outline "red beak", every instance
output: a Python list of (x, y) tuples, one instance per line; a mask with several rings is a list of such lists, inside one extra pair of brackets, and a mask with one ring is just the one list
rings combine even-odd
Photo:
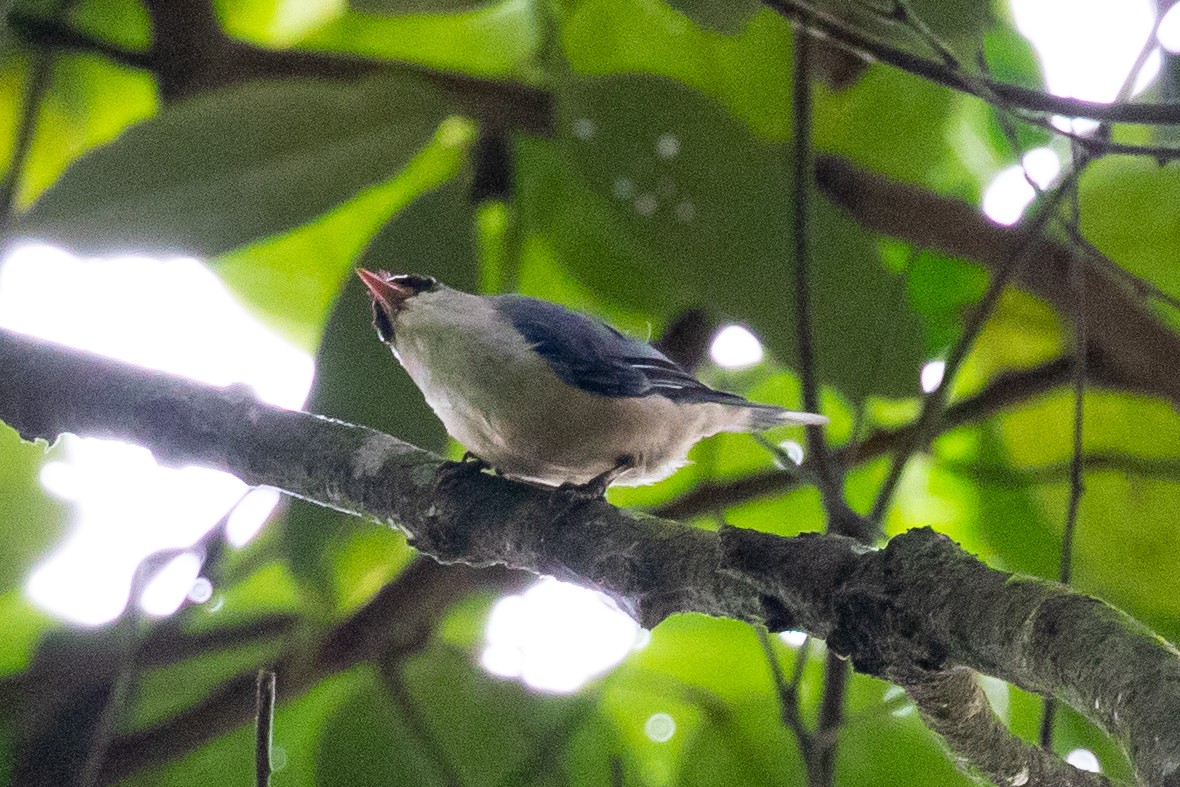
[(375, 301), (379, 303), (389, 312), (396, 312), (402, 303), (414, 294), (412, 290), (390, 282), (386, 278), (389, 274), (383, 273), (374, 273), (365, 269), (358, 269), (357, 273)]

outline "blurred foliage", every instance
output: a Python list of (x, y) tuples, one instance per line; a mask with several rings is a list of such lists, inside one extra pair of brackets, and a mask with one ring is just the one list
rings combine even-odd
[[(705, 306), (716, 320), (748, 325), (767, 343), (768, 359), (749, 370), (701, 369), (708, 382), (764, 401), (799, 406), (792, 268), (791, 25), (760, 3), (699, 0), (216, 0), (219, 24), (259, 62), (277, 64), (171, 104), (157, 100), (155, 75), (83, 46), (53, 51), (45, 96), (26, 112), (38, 45), (27, 19), (59, 20), (108, 48), (142, 54), (154, 41), (148, 9), (135, 0), (15, 1), (23, 27), (0, 22), (0, 177), (9, 177), (21, 124), (36, 123), (14, 198), (16, 237), (49, 240), (83, 253), (200, 254), (258, 317), (317, 359), (309, 410), (385, 431), (437, 452), (458, 451), (374, 333), (355, 267), (430, 273), (463, 290), (526, 292), (600, 314), (634, 335), (657, 334), (686, 308)], [(400, 534), (302, 501), (289, 501), (255, 542), (237, 551), (222, 544), (204, 571), (216, 579), (213, 600), (156, 623), (119, 627), (146, 649), (169, 636), (163, 657), (128, 668), (132, 686), (113, 730), (116, 742), (139, 741), (221, 701), (228, 683), (280, 661), (276, 785), (757, 785), (806, 783), (799, 748), (784, 724), (767, 658), (750, 626), (684, 614), (664, 622), (616, 668), (572, 695), (546, 695), (489, 675), (478, 664), (492, 592), (475, 588), (444, 604), (403, 579), (413, 552)], [(837, 446), (914, 419), (921, 366), (951, 348), (988, 278), (977, 265), (867, 232), (822, 197), (809, 198), (816, 348), (830, 438)], [(996, 567), (1056, 577), (1066, 512), (1073, 398), (1063, 387), (942, 435), (908, 467), (885, 525), (888, 534), (932, 524)], [(1117, 604), (1174, 642), (1180, 637), (1180, 582), (1177, 578), (1180, 418), (1168, 402), (1105, 390), (1086, 395), (1086, 451), (1109, 459), (1089, 472), (1075, 543), (1074, 585)], [(814, 87), (813, 145), (887, 177), (976, 203), (993, 175), (1050, 137), (1035, 126), (1004, 127), (991, 106), (894, 69), (853, 60), (855, 67)], [(0, 702), (17, 709), (50, 655), (74, 652), (80, 712), (58, 716), (45, 704), (36, 731), (73, 729), (72, 751), (98, 730), (115, 672), (83, 669), (97, 652), (46, 645), (90, 640), (32, 607), (21, 591), (35, 565), (66, 536), (69, 511), (37, 482), (48, 453), (0, 425)], [(1176, 166), (1112, 155), (1091, 164), (1080, 181), (1081, 231), (1117, 265), (1178, 296)], [(837, 784), (966, 785), (903, 694), (874, 679), (852, 676), (837, 765)], [(954, 384), (957, 400), (974, 395), (1005, 371), (1031, 368), (1070, 350), (1065, 322), (1035, 297), (1007, 293)], [(126, 785), (251, 785), (254, 738), (247, 711), (202, 716), (199, 742), (144, 750), (168, 756), (120, 782)], [(982, 54), (994, 79), (1035, 87), (1041, 78), (1031, 47), (988, 2), (919, 0), (909, 6), (966, 63)], [(746, 435), (722, 435), (695, 448), (691, 466), (653, 488), (611, 490), (615, 504), (656, 508), (702, 488), (773, 471), (773, 456)], [(694, 525), (734, 524), (786, 535), (825, 527), (817, 490), (804, 486), (696, 513)], [(500, 123), (456, 116), (456, 106), (496, 106), (506, 85), (540, 87), (553, 95), (553, 134), (530, 137)], [(392, 587), (415, 605), (379, 619), (390, 635), (386, 657), (350, 661), (351, 639), (331, 639)], [(819, 4), (891, 45), (930, 56), (923, 38), (852, 0)], [(1117, 748), (1074, 713), (1061, 715), (1055, 748), (1091, 748), (1112, 777), (1129, 775)], [(986, 685), (995, 708), (1021, 736), (1036, 738), (1041, 700), (992, 679)], [(848, 470), (845, 493), (856, 510), (869, 509), (888, 464), (879, 457)], [(369, 75), (347, 79), (291, 71), (278, 60), (310, 54), (373, 66)], [(802, 716), (814, 720), (822, 691), (823, 643), (813, 643), (798, 682)], [(10, 774), (25, 755), (16, 713), (0, 720), (0, 774)], [(662, 743), (644, 731), (654, 713), (671, 715), (676, 732)], [(473, 199), (473, 180), (495, 167), (496, 194)], [(774, 637), (775, 656), (790, 675), (797, 651)], [(200, 0), (155, 4), (157, 13), (184, 13)], [(414, 69), (445, 71), (447, 88)], [(803, 441), (789, 428), (771, 437)]]

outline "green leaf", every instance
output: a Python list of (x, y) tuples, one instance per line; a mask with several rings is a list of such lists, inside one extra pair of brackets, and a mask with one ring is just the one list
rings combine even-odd
[[(924, 725), (913, 705), (903, 701), (886, 702), (891, 688), (884, 682), (853, 674), (848, 722), (840, 729), (840, 743), (837, 756), (835, 783), (852, 787), (873, 787), (884, 784), (904, 784), (916, 787), (967, 787), (977, 783), (957, 770), (938, 737)], [(900, 693), (902, 689), (894, 688), (893, 693)]]
[(540, 32), (533, 0), (503, 0), (470, 9), (444, 13), (410, 13), (394, 16), (349, 12), (319, 30), (301, 44), (313, 48), (334, 51), (343, 51), (386, 59), (407, 61), (446, 71), (457, 71), (484, 76), (519, 77), (527, 73), (540, 43)]
[(39, 480), (42, 468), (48, 457), (59, 458), (63, 450), (60, 443), (48, 452), (43, 444), (23, 442), (16, 431), (0, 423), (0, 533), (5, 547), (0, 552), (0, 594), (25, 584), (35, 561), (43, 557), (49, 548), (58, 542), (65, 532), (67, 509), (48, 495)]
[(1021, 34), (1011, 24), (995, 24), (983, 34), (983, 52), (991, 76), (999, 82), (1021, 85), (1032, 88), (1040, 88), (1044, 83), (1040, 59), (1028, 38)]
[(940, 38), (949, 41), (965, 40), (973, 43), (977, 42), (978, 38), (995, 20), (989, 3), (976, 0), (909, 0), (908, 5), (911, 12), (927, 26)]
[(791, 39), (789, 23), (767, 8), (754, 15), (740, 35), (729, 36), (696, 27), (687, 17), (659, 0), (568, 0), (560, 29), (560, 41), (571, 68), (577, 73), (590, 76), (637, 74), (670, 78), (713, 98), (762, 138), (780, 140), (790, 137), (789, 99)]
[(213, 631), (223, 625), (248, 623), (266, 615), (301, 612), (305, 603), (288, 569), (282, 562), (275, 560), (263, 565), (227, 587), (215, 587), (213, 596), (210, 602), (198, 608), (193, 607), (185, 622), (186, 627), (196, 632)]
[(349, 83), (310, 79), (249, 83), (201, 95), (163, 109), (156, 117), (131, 129), (110, 144), (81, 158), (18, 222), (18, 232), (87, 252), (145, 250), (215, 255), (258, 238), (295, 227), (328, 210), (355, 193), (396, 174), (430, 138), (442, 116), (442, 103), (431, 88), (411, 80), (376, 77)]
[(925, 349), (928, 356), (933, 357), (944, 353), (961, 334), (964, 314), (974, 305), (986, 290), (987, 274), (977, 266), (944, 256), (935, 252), (923, 251), (913, 256), (907, 272), (907, 286), (909, 299), (914, 309), (922, 315), (926, 338)]
[(737, 0), (727, 3), (718, 3), (707, 0), (669, 0), (669, 5), (692, 20), (696, 25), (713, 31), (730, 35), (740, 33), (749, 21), (764, 6), (755, 0)]
[(443, 785), (447, 783), (441, 774), (437, 773), (423, 747), (384, 686), (374, 679), (367, 685), (358, 687), (349, 700), (341, 704), (326, 724), (320, 739), (316, 759), (316, 784), (325, 787), (340, 785)]
[[(408, 700), (421, 716), (421, 724), (436, 739), (436, 758), (446, 758), (460, 775), (463, 784), (565, 784), (578, 774), (562, 773), (562, 764), (573, 748), (580, 730), (595, 717), (593, 704), (584, 697), (543, 695), (530, 692), (517, 683), (493, 678), (473, 663), (468, 655), (437, 643), (404, 666), (403, 676), (408, 690)], [(608, 763), (597, 763), (603, 772)]]
[(5, 635), (0, 641), (0, 678), (23, 671), (30, 665), (37, 647), (45, 635), (59, 627), (60, 623), (34, 607), (21, 589), (13, 589), (0, 594), (0, 619), (3, 623)]
[[(1087, 471), (1076, 527), (1073, 555), (1073, 584), (1129, 612), (1172, 641), (1180, 637), (1180, 578), (1169, 561), (1159, 559), (1160, 554), (1175, 554), (1180, 548), (1180, 537), (1173, 514), (1180, 504), (1180, 489), (1168, 467), (1180, 462), (1180, 418), (1169, 404), (1144, 397), (1095, 391), (1085, 399), (1084, 444), (1086, 453), (1128, 458)], [(1072, 454), (1072, 393), (1062, 390), (1004, 415), (999, 422), (999, 433), (1014, 469), (1025, 472), (1021, 485), (1048, 524), (1053, 541), (1060, 546), (1069, 496), (1068, 463)]]
[(136, 677), (136, 690), (123, 718), (123, 723), (127, 729), (138, 730), (165, 723), (172, 717), (214, 695), (219, 686), (242, 674), (250, 674), (263, 665), (274, 663), (282, 654), (284, 643), (277, 638), (211, 651), (183, 661), (178, 660), (164, 666), (140, 671)]
[(28, 174), (21, 188), (20, 202), (25, 205), (37, 198), (69, 168), (80, 155), (110, 143), (129, 127), (150, 117), (157, 107), (154, 81), (146, 74), (125, 69), (101, 59), (76, 56), (57, 59), (53, 68), (53, 85), (40, 108), (37, 131), (30, 149)]
[(135, 0), (82, 0), (69, 8), (70, 20), (74, 26), (88, 34), (127, 49), (146, 51), (151, 44), (151, 32), (150, 21), (143, 5)]
[(329, 316), (344, 281), (353, 279), (352, 268), (382, 227), (402, 211), (406, 211), (413, 201), (456, 176), (474, 139), (473, 126), (460, 118), (449, 118), (439, 128), (432, 141), (392, 179), (368, 189), (310, 223), (278, 237), (267, 238), (224, 254), (211, 263), (225, 282), (266, 320), (299, 346), (312, 353), (320, 345)]
[[(789, 150), (785, 146), (763, 142), (704, 98), (671, 82), (633, 77), (574, 81), (561, 95), (558, 136), (551, 141), (528, 141), (520, 145), (519, 186), (522, 226), (529, 228), (524, 254), (550, 255), (584, 284), (621, 307), (663, 317), (684, 307), (708, 304), (726, 319), (749, 324), (782, 361), (793, 362), (795, 351), (790, 226)], [(915, 391), (923, 352), (919, 322), (904, 300), (904, 281), (884, 269), (867, 234), (824, 202), (814, 201), (811, 212), (812, 284), (816, 351), (821, 377), (854, 400), (871, 391), (896, 395)]]
[(1180, 202), (1180, 164), (1172, 163), (1162, 167), (1145, 158), (1121, 156), (1105, 156), (1091, 163), (1084, 171), (1079, 186), (1082, 232), (1100, 251), (1131, 272), (1148, 280), (1172, 295), (1180, 295), (1180, 269), (1175, 263), (1173, 250), (1180, 246), (1180, 219), (1175, 208)]
[[(17, 203), (23, 210), (46, 191), (82, 154), (109, 143), (127, 128), (151, 116), (157, 105), (154, 81), (149, 75), (121, 67), (103, 59), (90, 56), (64, 55), (53, 58), (50, 86), (36, 113), (36, 133), (32, 140), (26, 161), (24, 174), (17, 193)], [(23, 106), (26, 88), (22, 83), (20, 100), (8, 105), (14, 107)], [(21, 78), (29, 79), (27, 69)]]
[[(753, 627), (743, 623), (690, 614), (670, 617), (651, 632), (651, 642), (631, 656), (605, 679), (602, 702), (605, 711), (611, 714), (642, 774), (676, 776), (670, 783), (695, 785), (794, 784), (801, 773), (797, 746), (781, 723), (780, 707), (769, 664)], [(800, 686), (805, 713), (810, 714), (819, 694), (819, 671), (808, 669)], [(653, 714), (668, 714), (676, 728), (665, 742), (651, 736), (647, 728)], [(773, 647), (787, 669), (794, 661), (792, 650), (778, 642)]]
[(248, 41), (267, 48), (288, 47), (301, 42), (313, 31), (344, 13), (345, 7), (343, 0), (301, 0), (297, 4), (280, 0), (252, 0), (245, 2), (238, 0), (213, 0), (219, 22), (232, 37)]
[(466, 12), (487, 5), (493, 5), (485, 0), (350, 0), (349, 8), (355, 12), (388, 15), (395, 15)]
[(879, 65), (872, 67), (852, 88), (836, 91), (817, 86), (814, 105), (813, 142), (817, 150), (846, 156), (861, 165), (887, 177), (914, 183), (937, 185), (938, 168), (954, 158), (941, 132), (951, 116), (954, 103), (949, 90), (894, 68)]

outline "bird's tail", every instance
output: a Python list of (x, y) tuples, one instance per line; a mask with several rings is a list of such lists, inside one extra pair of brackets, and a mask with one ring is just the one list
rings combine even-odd
[(755, 404), (750, 403), (743, 408), (746, 414), (745, 431), (765, 431), (765, 430), (784, 425), (821, 425), (827, 423), (829, 419), (825, 416), (808, 412), (792, 411), (771, 405)]

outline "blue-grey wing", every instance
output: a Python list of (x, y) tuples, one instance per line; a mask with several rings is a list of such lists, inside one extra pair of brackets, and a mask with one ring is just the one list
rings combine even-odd
[(711, 389), (650, 345), (626, 336), (599, 320), (552, 303), (515, 295), (496, 297), (498, 309), (562, 380), (585, 391), (612, 397), (639, 397), (658, 394), (677, 402), (719, 402), (731, 404), (747, 404), (742, 397)]

